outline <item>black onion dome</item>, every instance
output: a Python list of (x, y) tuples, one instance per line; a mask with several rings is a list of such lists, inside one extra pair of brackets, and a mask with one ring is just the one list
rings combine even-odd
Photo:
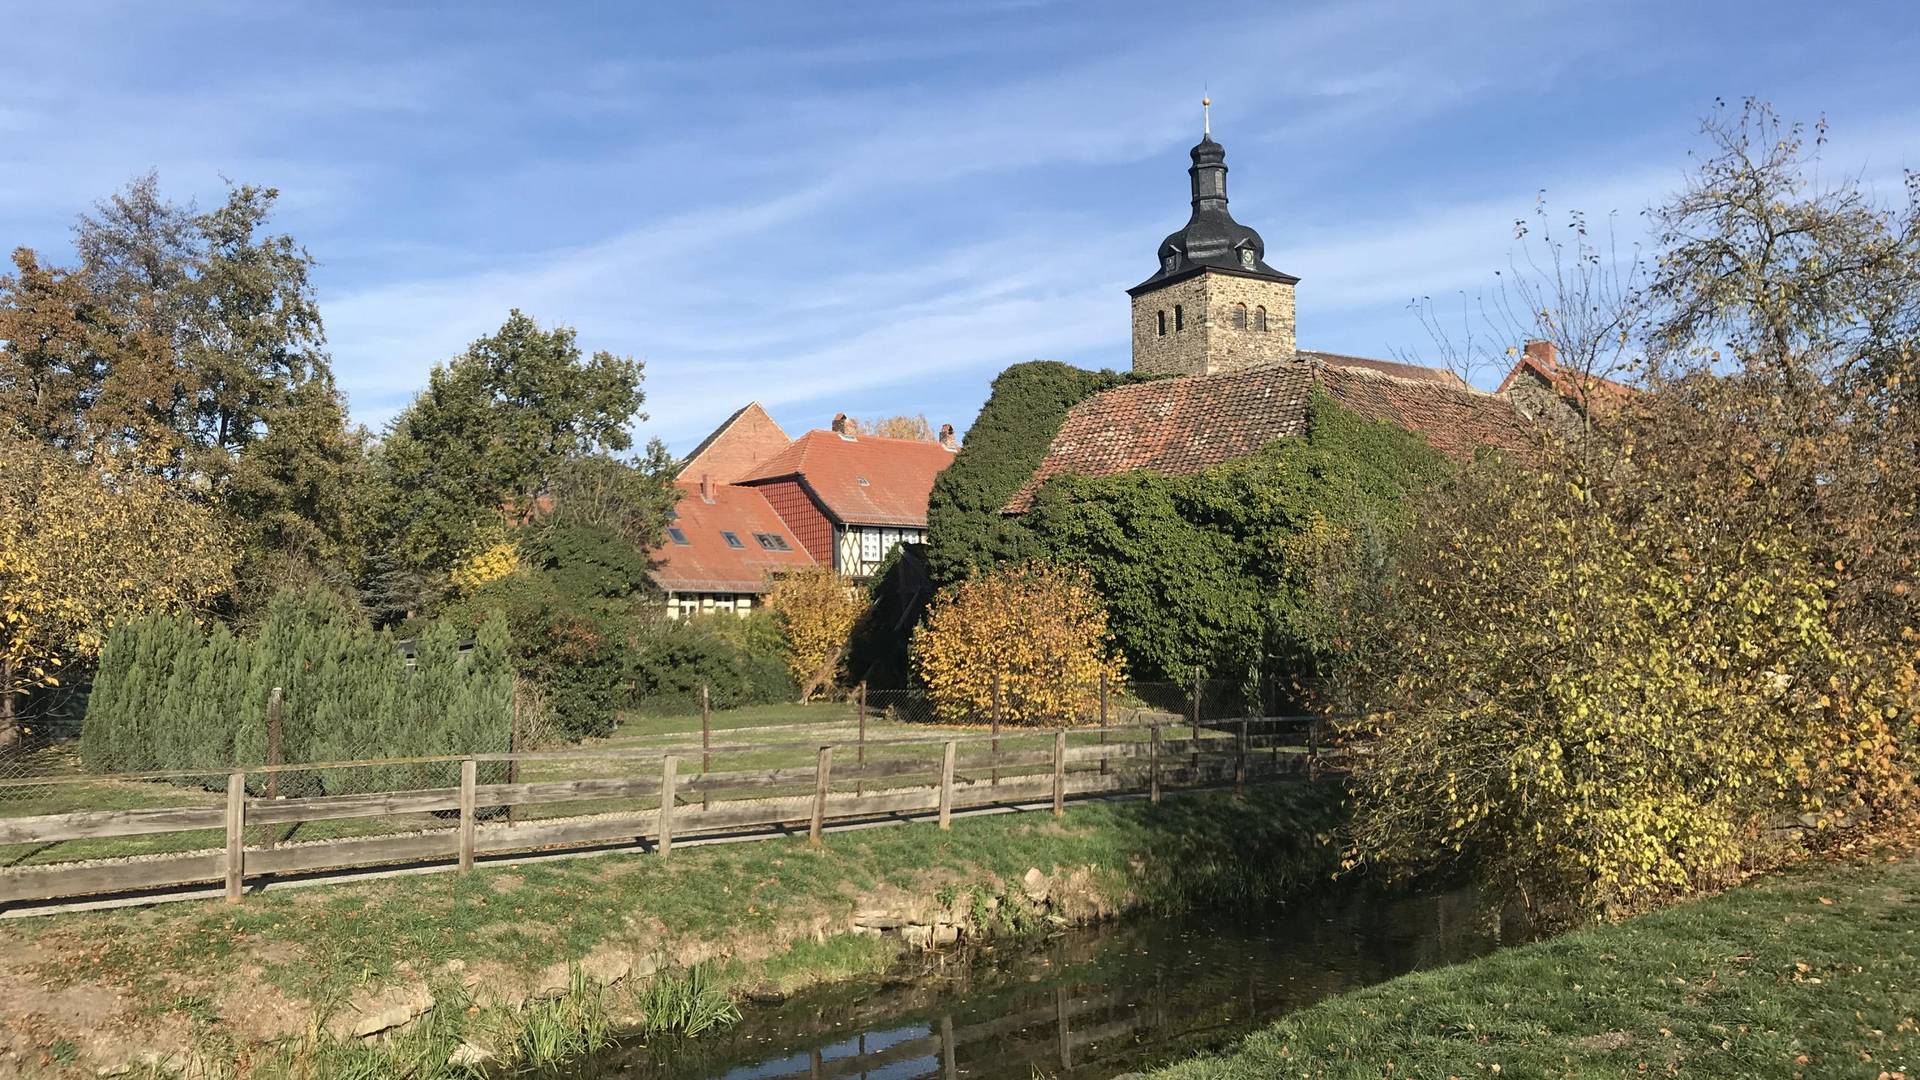
[(1186, 226), (1167, 236), (1157, 251), (1159, 270), (1129, 292), (1135, 294), (1208, 269), (1293, 283), (1299, 279), (1274, 269), (1264, 261), (1264, 243), (1257, 231), (1236, 221), (1229, 212), (1225, 184), (1226, 167), (1224, 147), (1207, 135), (1191, 151), (1192, 214)]

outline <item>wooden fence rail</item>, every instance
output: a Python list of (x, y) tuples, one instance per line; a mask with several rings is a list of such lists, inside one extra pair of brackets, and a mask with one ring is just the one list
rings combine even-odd
[[(406, 759), (405, 763), (458, 764), (458, 786), (387, 792), (277, 798), (250, 793), (249, 780), (291, 771), (387, 766), (396, 760), (246, 768), (226, 776), (224, 805), (80, 812), (0, 819), (0, 844), (24, 845), (168, 833), (225, 834), (222, 848), (0, 870), (0, 908), (106, 893), (122, 893), (223, 881), (228, 901), (239, 901), (249, 878), (427, 861), (465, 872), (482, 856), (542, 849), (638, 843), (667, 856), (678, 841), (705, 834), (766, 830), (770, 836), (803, 822), (814, 845), (829, 824), (927, 814), (945, 830), (956, 810), (1024, 802), (1049, 803), (1056, 816), (1076, 797), (1144, 791), (1157, 803), (1166, 787), (1235, 784), (1313, 772), (1321, 767), (1296, 733), (1251, 734), (1246, 723), (1229, 732), (1199, 728), (1189, 738), (1166, 739), (1160, 724), (863, 738), (851, 760), (836, 766), (831, 742), (784, 745), (813, 751), (813, 765), (713, 770), (730, 755), (781, 744), (710, 744), (639, 752), (589, 750)], [(481, 784), (480, 765), (555, 760), (622, 763), (623, 776)], [(247, 827), (368, 818), (393, 829), (384, 835), (298, 842), (247, 843)], [(624, 802), (617, 810), (589, 806), (576, 816), (545, 818), (510, 817), (500, 808)], [(682, 776), (682, 765), (695, 763), (702, 771)]]

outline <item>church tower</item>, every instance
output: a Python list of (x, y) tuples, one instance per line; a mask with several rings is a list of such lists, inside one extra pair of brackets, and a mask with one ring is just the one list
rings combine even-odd
[(1157, 273), (1128, 291), (1132, 299), (1132, 369), (1142, 374), (1181, 375), (1208, 374), (1294, 359), (1295, 353), (1295, 278), (1264, 263), (1264, 244), (1256, 230), (1236, 222), (1227, 209), (1225, 149), (1211, 138), (1209, 115), (1200, 142), (1191, 149), (1191, 217), (1185, 227), (1168, 236), (1159, 247)]

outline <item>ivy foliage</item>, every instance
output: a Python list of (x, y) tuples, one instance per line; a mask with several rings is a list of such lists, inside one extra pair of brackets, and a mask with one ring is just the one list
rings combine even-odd
[(964, 448), (936, 480), (929, 500), (928, 566), (936, 588), (956, 583), (1000, 562), (1031, 557), (1036, 554), (1019, 522), (1002, 516), (1001, 508), (1035, 471), (1071, 406), (1101, 391), (1140, 380), (1140, 376), (1108, 370), (1089, 371), (1053, 361), (1037, 361), (1010, 366), (993, 381), (991, 394), (968, 432)]
[(1355, 414), (1320, 392), (1311, 399), (1306, 435), (1277, 441), (1254, 456), (1183, 477), (1139, 471), (1101, 478), (1062, 476), (1049, 480), (1017, 527), (1047, 559), (1083, 569), (1107, 603), (1111, 630), (1139, 678), (1185, 681), (1196, 667), (1258, 687), (1262, 680), (1313, 675), (1334, 643), (1335, 625), (1324, 603), (1324, 574), (1335, 563), (1346, 573), (1368, 573), (1378, 557), (1348, 558), (1349, 552), (1377, 552), (1404, 526), (1406, 497), (1445, 472), (1445, 461), (1414, 433)]

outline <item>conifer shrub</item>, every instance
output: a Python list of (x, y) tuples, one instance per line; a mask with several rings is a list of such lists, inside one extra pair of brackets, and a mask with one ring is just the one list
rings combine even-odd
[(760, 611), (743, 618), (723, 613), (679, 621), (664, 621), (639, 633), (629, 654), (628, 669), (636, 706), (657, 710), (683, 708), (695, 701), (702, 685), (708, 686), (712, 708), (730, 708), (794, 700), (798, 690), (785, 658), (782, 634), (770, 612)]
[[(241, 638), (219, 625), (208, 631), (183, 617), (155, 616), (118, 626), (106, 643), (82, 728), (81, 751), (84, 764), (96, 771), (207, 770), (212, 773), (269, 763), (268, 703), (273, 687), (282, 688), (281, 762), (294, 763), (498, 752), (509, 748), (513, 677), (509, 631), (502, 619), (483, 619), (470, 642), (451, 622), (428, 623), (413, 643), (414, 663), (391, 632), (375, 631), (354, 612), (321, 590), (275, 596), (257, 633)], [(449, 767), (359, 768), (288, 774), (276, 787), (279, 794), (317, 794), (450, 784), (458, 769)]]

